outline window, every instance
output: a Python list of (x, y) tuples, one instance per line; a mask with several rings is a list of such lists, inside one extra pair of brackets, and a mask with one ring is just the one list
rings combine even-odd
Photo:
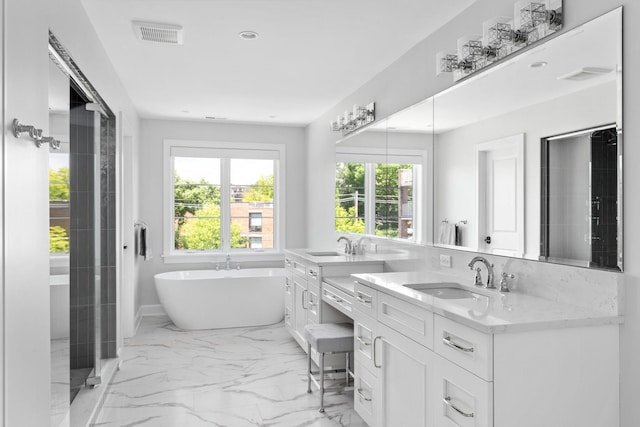
[(49, 153), (49, 212), (50, 224), (49, 228), (50, 254), (69, 254), (69, 232), (70, 228), (69, 207), (69, 155), (66, 153)]
[(402, 155), (386, 156), (337, 153), (336, 173), (335, 228), (338, 232), (365, 234), (416, 241), (421, 241), (422, 237), (418, 233), (419, 216), (419, 193), (423, 160), (420, 155)]
[(165, 227), (165, 256), (204, 253), (247, 251), (254, 249), (274, 251), (279, 250), (278, 201), (280, 193), (278, 186), (283, 147), (279, 145), (263, 144), (232, 144), (197, 142), (165, 141), (165, 154), (167, 166), (166, 189), (168, 204)]
[(252, 233), (262, 232), (262, 213), (260, 212), (251, 212), (253, 213), (249, 213), (249, 231)]

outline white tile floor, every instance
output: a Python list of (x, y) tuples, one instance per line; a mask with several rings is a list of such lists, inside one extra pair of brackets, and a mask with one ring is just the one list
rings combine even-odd
[(135, 337), (127, 341), (124, 351), (122, 368), (115, 376), (95, 426), (142, 426), (165, 427), (218, 426), (232, 427), (253, 426), (345, 426), (362, 427), (367, 426), (353, 410), (353, 393), (325, 393), (326, 414), (318, 413), (318, 391), (306, 394), (306, 355), (290, 336), (282, 324), (260, 327), (197, 331), (180, 331), (165, 317), (149, 317), (144, 320)]

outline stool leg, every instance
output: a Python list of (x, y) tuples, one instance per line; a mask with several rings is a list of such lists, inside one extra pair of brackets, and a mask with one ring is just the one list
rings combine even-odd
[(324, 353), (320, 353), (320, 407), (319, 412), (323, 413), (325, 412), (324, 405)]
[(346, 387), (349, 387), (349, 382), (350, 384), (349, 378), (350, 360), (350, 353), (346, 351), (345, 373), (346, 375)]
[(307, 361), (308, 369), (307, 374), (308, 386), (307, 393), (311, 393), (312, 392), (311, 387), (311, 380), (312, 370), (311, 372), (312, 367), (311, 350), (311, 345), (309, 342), (308, 347), (308, 352)]

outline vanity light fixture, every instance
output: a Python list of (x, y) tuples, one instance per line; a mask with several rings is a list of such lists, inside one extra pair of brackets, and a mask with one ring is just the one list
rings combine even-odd
[(513, 17), (507, 16), (493, 18), (484, 22), (482, 36), (466, 36), (458, 39), (456, 52), (440, 52), (436, 54), (436, 75), (451, 72), (455, 81), (465, 77), (530, 45), (562, 28), (563, 22), (563, 9), (562, 0), (548, 0), (536, 1), (524, 0), (515, 3)]
[(350, 134), (375, 121), (375, 102), (372, 102), (363, 107), (357, 105), (353, 105), (353, 111), (345, 111), (343, 116), (338, 115), (335, 121), (330, 121), (330, 129), (333, 131), (341, 131), (343, 136)]
[(239, 37), (245, 40), (254, 40), (258, 38), (259, 36), (258, 32), (247, 30), (244, 31), (242, 31), (239, 33)]

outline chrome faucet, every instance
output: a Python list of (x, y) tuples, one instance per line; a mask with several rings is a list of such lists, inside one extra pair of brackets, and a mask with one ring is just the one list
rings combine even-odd
[[(493, 269), (493, 265), (489, 263), (486, 259), (480, 256), (475, 256), (469, 263), (468, 265), (472, 271), (477, 261), (478, 262), (482, 262), (487, 269), (488, 277), (486, 285), (486, 288), (491, 289), (495, 289), (495, 286), (493, 282), (493, 275), (494, 277)], [(475, 284), (478, 286), (482, 286), (482, 280), (480, 274), (480, 269), (476, 268)]]
[(345, 254), (350, 254), (352, 255), (356, 253), (356, 248), (351, 240), (345, 236), (341, 236), (337, 239), (337, 243), (343, 240), (345, 241), (345, 248), (344, 250)]
[(231, 261), (230, 254), (228, 254), (226, 255), (225, 266), (225, 270), (227, 270), (227, 271), (231, 270)]

